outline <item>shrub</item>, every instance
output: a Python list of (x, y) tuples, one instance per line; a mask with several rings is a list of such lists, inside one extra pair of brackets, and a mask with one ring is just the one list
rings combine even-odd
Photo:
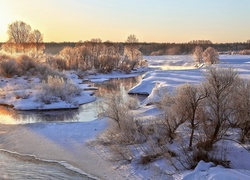
[(53, 56), (47, 56), (46, 59), (46, 63), (48, 64), (55, 69), (62, 70), (60, 71), (67, 69), (67, 63), (65, 59), (60, 58)]
[(5, 60), (0, 62), (0, 72), (2, 76), (9, 78), (14, 76), (15, 75), (19, 75), (18, 65), (16, 60), (12, 59), (10, 60)]
[(54, 76), (65, 78), (65, 74), (53, 69), (47, 65), (43, 64), (38, 64), (36, 67), (36, 73), (39, 77), (40, 78), (43, 80), (47, 81), (48, 77), (49, 76), (56, 77)]
[[(19, 66), (21, 74), (23, 74), (23, 75), (28, 72), (28, 71), (33, 70), (35, 69), (38, 62), (35, 62), (34, 59), (33, 59), (26, 55), (20, 55), (17, 59)], [(34, 70), (33, 73), (35, 73)]]
[(71, 101), (72, 97), (74, 97), (80, 94), (81, 92), (79, 87), (75, 85), (70, 79), (64, 80), (64, 78), (56, 76), (52, 77), (54, 76), (49, 75), (47, 81), (43, 81), (43, 82), (45, 85), (44, 87), (46, 92), (50, 93), (55, 96), (58, 97), (64, 101)]
[(7, 60), (11, 59), (11, 57), (3, 53), (0, 53), (0, 61)]

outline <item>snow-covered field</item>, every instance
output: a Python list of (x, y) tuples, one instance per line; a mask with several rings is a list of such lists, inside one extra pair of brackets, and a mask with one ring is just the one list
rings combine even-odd
[[(22, 125), (0, 125), (0, 148), (23, 154), (35, 155), (37, 158), (65, 162), (85, 172), (101, 179), (201, 179), (250, 179), (250, 145), (245, 145), (246, 150), (240, 145), (236, 143), (227, 141), (224, 142), (228, 150), (227, 154), (233, 169), (227, 169), (220, 166), (216, 166), (212, 163), (206, 163), (201, 161), (193, 171), (177, 171), (163, 159), (159, 159), (147, 165), (143, 165), (135, 163), (121, 165), (108, 161), (109, 153), (105, 148), (98, 146), (94, 147), (87, 145), (89, 141), (93, 139), (107, 127), (107, 120), (103, 119), (82, 123), (56, 123), (50, 124), (42, 123)], [(149, 106), (144, 105), (160, 100), (159, 94), (155, 91), (164, 87), (172, 89), (183, 83), (200, 83), (203, 79), (203, 73), (205, 70), (205, 66), (197, 68), (193, 68), (193, 60), (191, 56), (155, 56), (153, 57), (147, 56), (143, 58), (148, 59), (149, 65), (152, 69), (144, 75), (142, 82), (130, 90), (130, 93), (149, 94), (148, 98), (144, 101), (136, 112), (141, 119), (149, 119), (157, 114), (158, 110), (153, 105)], [(221, 63), (214, 66), (223, 67), (232, 67), (236, 69), (242, 78), (250, 79), (250, 56), (231, 55), (220, 55)], [(97, 83), (118, 75), (99, 75), (89, 77)], [(232, 132), (232, 134), (237, 136), (237, 132)], [(3, 79), (0, 83), (7, 83)], [(25, 83), (23, 78), (20, 82)], [(16, 103), (12, 101), (12, 106)], [(157, 69), (163, 67), (161, 70)]]

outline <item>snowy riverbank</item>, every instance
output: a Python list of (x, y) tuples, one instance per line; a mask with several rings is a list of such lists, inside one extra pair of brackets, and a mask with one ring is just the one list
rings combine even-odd
[[(132, 71), (129, 75), (121, 72), (113, 72), (109, 74), (101, 74), (89, 75), (84, 78), (86, 79), (81, 79), (77, 76), (75, 72), (65, 72), (65, 75), (68, 79), (69, 83), (63, 86), (71, 86), (71, 83), (75, 88), (79, 88), (79, 93), (70, 98), (66, 99), (61, 98), (56, 96), (59, 92), (55, 92), (52, 96), (49, 92), (44, 92), (46, 88), (43, 81), (37, 77), (18, 77), (16, 76), (12, 78), (0, 78), (0, 105), (4, 105), (12, 107), (17, 110), (51, 110), (70, 109), (74, 109), (79, 108), (80, 105), (92, 102), (97, 99), (93, 96), (93, 91), (98, 89), (95, 87), (91, 87), (89, 83), (86, 83), (86, 81), (90, 82), (99, 83), (106, 81), (113, 78), (124, 78), (135, 77), (146, 71), (148, 69), (139, 69), (136, 71)], [(72, 96), (67, 94), (66, 90), (61, 89), (65, 92), (65, 97)], [(52, 84), (52, 86), (58, 86), (58, 84)]]

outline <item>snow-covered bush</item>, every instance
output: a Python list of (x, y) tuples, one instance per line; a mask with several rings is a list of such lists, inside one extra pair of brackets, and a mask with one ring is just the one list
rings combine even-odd
[(72, 98), (78, 95), (80, 95), (81, 92), (79, 87), (72, 82), (71, 80), (67, 79), (65, 80), (64, 78), (56, 76), (52, 77), (54, 76), (49, 75), (47, 81), (43, 81), (44, 87), (45, 92), (48, 93), (52, 94), (52, 95), (60, 98), (61, 100), (66, 101), (71, 101)]
[(209, 47), (203, 52), (202, 56), (203, 58), (205, 63), (208, 64), (215, 64), (219, 63), (219, 54), (217, 50), (211, 47)]
[(69, 79), (65, 79), (62, 77), (54, 76), (56, 77), (49, 75), (47, 79), (48, 80), (43, 80), (42, 83), (36, 85), (35, 88), (38, 92), (36, 96), (36, 101), (41, 101), (45, 103), (46, 104), (50, 104), (53, 102), (57, 102), (61, 100), (71, 103), (72, 103), (73, 98), (81, 94), (81, 92), (80, 88)]
[(27, 90), (19, 90), (15, 92), (16, 96), (17, 99), (21, 98), (22, 99), (27, 99), (30, 95), (29, 91)]

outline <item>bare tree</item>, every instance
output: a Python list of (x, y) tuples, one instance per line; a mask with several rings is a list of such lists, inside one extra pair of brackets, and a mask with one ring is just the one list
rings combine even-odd
[[(8, 34), (9, 38), (7, 46), (8, 48), (6, 49), (9, 49), (9, 47), (15, 48), (16, 53), (17, 52), (21, 52), (25, 53), (32, 50), (36, 49), (37, 54), (39, 50), (43, 50), (45, 47), (43, 43), (43, 36), (39, 30), (37, 30), (31, 31), (31, 26), (22, 21), (16, 21), (14, 22), (8, 26)], [(13, 43), (14, 45), (15, 46), (10, 46), (11, 44), (9, 43)]]
[(193, 138), (195, 129), (197, 125), (195, 121), (197, 117), (197, 110), (198, 112), (201, 105), (202, 100), (203, 100), (208, 97), (209, 94), (207, 90), (202, 88), (202, 86), (187, 84), (185, 84), (178, 87), (177, 90), (175, 101), (175, 111), (178, 115), (182, 117), (183, 121), (189, 121), (191, 126), (191, 131), (189, 143), (189, 147), (191, 148), (193, 143)]
[(133, 34), (132, 34), (128, 36), (126, 42), (127, 43), (138, 43), (138, 41), (137, 37)]
[(200, 46), (196, 46), (196, 47), (193, 54), (194, 60), (196, 64), (196, 65), (200, 65), (202, 61), (203, 48)]
[(233, 93), (235, 90), (236, 84), (238, 80), (238, 73), (231, 68), (227, 69), (223, 69), (209, 68), (205, 75), (206, 80), (203, 85), (205, 90), (209, 92), (209, 96), (206, 99), (202, 105), (202, 109), (200, 114), (202, 114), (201, 118), (204, 126), (203, 127), (206, 137), (206, 147), (204, 148), (210, 149), (214, 143), (221, 139), (226, 132), (229, 127), (229, 123), (228, 122), (234, 113), (233, 109), (232, 100), (234, 97)]
[(126, 45), (124, 47), (124, 60), (121, 65), (121, 69), (122, 69), (127, 72), (130, 72), (136, 65), (141, 59), (142, 61), (142, 54), (139, 49), (138, 40), (135, 35), (129, 35), (126, 41)]
[(204, 51), (202, 56), (205, 62), (205, 63), (210, 64), (215, 64), (219, 63), (219, 54), (217, 50), (211, 47), (209, 47)]
[(234, 122), (232, 122), (232, 123), (241, 129), (241, 134), (240, 141), (243, 142), (244, 142), (246, 137), (249, 136), (250, 138), (250, 81), (241, 80), (238, 85), (237, 88), (237, 93), (235, 93), (234, 103), (234, 107), (236, 110)]
[(178, 110), (180, 104), (178, 103), (177, 102), (178, 96), (177, 96), (170, 92), (166, 90), (165, 90), (161, 93), (161, 97), (162, 97), (159, 102), (158, 107), (159, 108), (163, 110), (162, 119), (160, 122), (166, 131), (167, 137), (165, 138), (168, 138), (170, 142), (174, 139), (176, 130), (186, 119), (179, 115), (177, 110)]
[(9, 40), (13, 41), (11, 42), (20, 43), (27, 43), (29, 39), (29, 37), (31, 30), (31, 26), (21, 21), (15, 21), (15, 22), (9, 25), (8, 30)]
[(35, 43), (36, 47), (36, 52), (38, 53), (39, 50), (43, 50), (44, 48), (43, 40), (43, 36), (39, 30), (35, 30), (31, 32), (29, 36), (29, 42)]

